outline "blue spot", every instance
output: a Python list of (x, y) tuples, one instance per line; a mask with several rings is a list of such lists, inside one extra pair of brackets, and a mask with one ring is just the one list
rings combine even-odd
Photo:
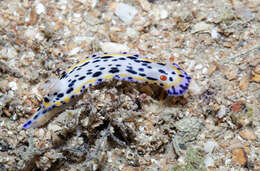
[(103, 73), (99, 71), (98, 71), (96, 72), (91, 76), (93, 77), (97, 77), (101, 75)]
[(173, 95), (173, 93), (174, 93), (172, 89), (169, 89), (168, 91), (168, 95)]
[(99, 60), (95, 60), (91, 63), (95, 63), (101, 61)]
[(147, 75), (143, 73), (139, 73), (140, 76), (145, 77)]
[(39, 116), (39, 114), (36, 114), (33, 118), (33, 120), (36, 120)]
[(27, 121), (23, 126), (23, 128), (29, 128), (31, 126), (32, 122), (31, 120)]
[(137, 74), (137, 72), (133, 70), (129, 69), (126, 70), (126, 71), (132, 74)]
[(61, 93), (57, 95), (58, 98), (62, 98), (64, 95), (65, 94)]
[(143, 72), (144, 70), (144, 68), (138, 68), (139, 71)]
[(83, 76), (78, 79), (78, 80), (82, 80), (86, 78), (86, 76)]
[(73, 90), (72, 86), (71, 88), (69, 88), (66, 92), (66, 94), (70, 94)]

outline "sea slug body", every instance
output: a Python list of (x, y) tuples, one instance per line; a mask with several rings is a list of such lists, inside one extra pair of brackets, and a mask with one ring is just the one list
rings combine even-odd
[(97, 85), (99, 83), (113, 79), (142, 83), (156, 84), (164, 88), (167, 92), (169, 96), (179, 96), (184, 94), (188, 89), (191, 77), (176, 64), (166, 64), (157, 62), (140, 56), (136, 54), (134, 55), (126, 53), (108, 54), (110, 53), (103, 53), (101, 54), (95, 54), (87, 57), (78, 63), (67, 69), (58, 80), (55, 84), (54, 89), (51, 93), (44, 97), (38, 110), (32, 117), (23, 124), (23, 128), (38, 127), (43, 125), (53, 117), (57, 113), (64, 110), (64, 106), (70, 104), (72, 100), (81, 95), (86, 88)]

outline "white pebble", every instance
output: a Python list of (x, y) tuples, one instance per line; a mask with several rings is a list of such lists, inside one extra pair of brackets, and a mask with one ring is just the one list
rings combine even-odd
[(108, 52), (112, 53), (119, 52), (127, 52), (129, 51), (129, 47), (128, 49), (127, 45), (123, 44), (120, 44), (111, 42), (107, 42), (103, 43), (101, 41), (100, 46), (103, 52)]
[(83, 4), (84, 4), (88, 1), (86, 0), (76, 0), (82, 3)]
[(30, 93), (37, 95), (39, 97), (41, 97), (41, 94), (40, 94), (38, 89), (35, 85), (30, 91), (32, 92)]
[(206, 142), (204, 146), (204, 151), (208, 153), (212, 153), (215, 148), (218, 147), (217, 141), (216, 143), (214, 140), (210, 140)]
[[(195, 62), (194, 60), (190, 60), (187, 70), (188, 71), (190, 71), (194, 68)], [(174, 54), (172, 55), (178, 57), (180, 55), (176, 54)]]
[(251, 9), (247, 7), (240, 7), (242, 8), (237, 8), (236, 11), (236, 13), (240, 19), (241, 18), (243, 20), (244, 20), (248, 21), (253, 19), (254, 17), (254, 15)]
[(2, 56), (4, 58), (9, 58), (10, 60), (15, 58), (17, 56), (17, 52), (15, 48), (11, 47), (5, 47), (7, 48), (2, 48), (2, 50), (0, 50), (0, 56)]
[(191, 94), (195, 95), (199, 95), (203, 93), (204, 89), (203, 86), (199, 85), (194, 79), (192, 79), (190, 84), (189, 89), (191, 93)]
[(165, 8), (164, 10), (164, 7), (160, 6), (153, 8), (152, 13), (154, 17), (155, 20), (166, 19), (168, 16), (168, 12)]
[(211, 31), (211, 36), (213, 39), (217, 39), (219, 36), (218, 31), (217, 33), (217, 28), (213, 28)]
[(91, 0), (90, 2), (92, 9), (93, 7), (94, 9), (99, 2), (99, 0)]
[(42, 3), (38, 3), (36, 6), (36, 12), (39, 16), (41, 13), (45, 13), (45, 7)]
[(68, 54), (70, 56), (75, 55), (82, 49), (79, 47), (75, 47), (77, 48), (73, 48)]
[(13, 82), (9, 82), (8, 85), (11, 89), (15, 91), (16, 90), (18, 89), (16, 82), (12, 81)]
[(211, 167), (215, 166), (214, 165), (214, 161), (213, 158), (209, 155), (208, 154), (205, 158), (204, 162), (206, 167), (206, 168)]
[(203, 21), (198, 23), (197, 23), (194, 25), (193, 26), (191, 33), (203, 32), (204, 33), (210, 33), (213, 28), (214, 25), (213, 24), (209, 24)]
[(9, 24), (9, 22), (10, 22), (12, 21), (6, 22), (8, 21), (4, 19), (3, 16), (0, 16), (0, 24), (2, 28), (3, 28)]
[(166, 19), (168, 16), (168, 11), (164, 9), (162, 10), (161, 11), (160, 18), (162, 19)]
[(73, 16), (77, 18), (81, 18), (81, 14), (79, 13), (74, 13)]
[(201, 64), (199, 64), (195, 66), (195, 70), (199, 70), (202, 69), (203, 65)]
[(24, 35), (24, 37), (30, 40), (35, 40), (35, 39), (39, 41), (42, 41), (44, 39), (43, 35), (37, 28), (29, 27), (25, 30)]
[(232, 162), (232, 160), (230, 159), (226, 159), (225, 161), (225, 165), (230, 165)]
[[(90, 40), (88, 39), (92, 37), (83, 36), (75, 36), (73, 40), (76, 42), (81, 42), (87, 40), (85, 41)], [(92, 38), (91, 40), (93, 40)]]
[(48, 130), (55, 132), (60, 130), (63, 129), (59, 126), (54, 124), (49, 124), (48, 126)]
[(139, 36), (139, 32), (132, 28), (128, 27), (126, 31), (127, 36), (131, 38), (137, 38)]
[(203, 68), (202, 72), (203, 74), (207, 74), (208, 73), (208, 69), (207, 68)]
[(37, 133), (39, 137), (44, 137), (45, 133), (45, 131), (41, 128), (40, 128)]
[(226, 112), (226, 107), (224, 105), (220, 105), (220, 108), (217, 114), (218, 118), (223, 118), (225, 116)]
[(142, 8), (146, 11), (150, 11), (151, 9), (151, 4), (146, 0), (139, 0), (139, 2)]
[(129, 5), (123, 3), (120, 3), (117, 5), (117, 9), (116, 7), (115, 13), (121, 20), (127, 24), (130, 24), (131, 23), (134, 16), (136, 15), (137, 11), (135, 8)]

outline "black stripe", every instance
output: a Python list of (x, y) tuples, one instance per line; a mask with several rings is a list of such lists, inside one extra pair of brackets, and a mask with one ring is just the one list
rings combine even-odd
[(156, 81), (158, 79), (151, 77), (145, 77), (150, 80)]
[(108, 59), (114, 57), (112, 56), (104, 56), (99, 58), (103, 59)]

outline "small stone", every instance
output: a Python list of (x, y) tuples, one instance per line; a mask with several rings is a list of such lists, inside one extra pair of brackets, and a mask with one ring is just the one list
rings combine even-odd
[(168, 16), (168, 11), (162, 7), (160, 6), (156, 6), (152, 9), (152, 13), (153, 15), (155, 20), (166, 19)]
[(35, 10), (36, 8), (36, 12), (39, 16), (41, 13), (45, 13), (46, 9), (45, 11), (45, 6), (41, 3), (39, 3), (37, 4)]
[(206, 156), (204, 161), (205, 165), (206, 168), (211, 167), (213, 167), (215, 163), (214, 162), (213, 158), (209, 155)]
[(240, 127), (244, 127), (251, 124), (253, 121), (254, 112), (252, 108), (247, 108), (246, 111), (246, 113), (241, 112), (235, 113), (236, 112), (232, 112), (231, 116), (233, 123), (234, 123), (238, 126)]
[(13, 91), (17, 90), (18, 87), (17, 86), (16, 82), (14, 81), (10, 82), (9, 81), (8, 85)]
[(224, 105), (220, 105), (220, 108), (217, 114), (218, 118), (223, 118), (225, 116), (226, 112), (226, 107)]
[(208, 24), (205, 22), (200, 22), (194, 25), (192, 30), (191, 33), (195, 33), (199, 32), (206, 33), (211, 33), (212, 30), (214, 26), (213, 24)]
[(245, 75), (241, 80), (239, 84), (239, 88), (243, 91), (247, 91), (249, 82), (247, 77)]
[(225, 22), (227, 24), (229, 24), (235, 17), (235, 15), (232, 9), (228, 8), (223, 8), (221, 12), (221, 16), (220, 14), (219, 17), (220, 21)]
[(40, 32), (37, 28), (33, 27), (28, 27), (24, 33), (24, 37), (28, 39), (29, 40), (36, 40), (41, 41), (45, 38), (44, 37), (41, 31)]
[(201, 64), (199, 64), (195, 66), (195, 70), (199, 70), (203, 68), (203, 65)]
[[(8, 81), (4, 79), (1, 79), (0, 82), (0, 90), (2, 90), (2, 92), (7, 91), (8, 87)], [(1, 73), (4, 73), (9, 72), (10, 69), (9, 68), (5, 62), (4, 64), (1, 60), (0, 62), (0, 69)], [(1, 56), (1, 52), (0, 54)]]
[(45, 133), (44, 129), (40, 129), (36, 132), (37, 136), (42, 137), (44, 137)]
[(164, 9), (162, 10), (161, 11), (160, 18), (162, 19), (166, 19), (168, 16), (168, 11)]
[(127, 45), (123, 44), (120, 44), (111, 42), (107, 42), (103, 43), (101, 41), (100, 46), (103, 52), (111, 52), (111, 53), (115, 52), (113, 53), (118, 52), (127, 52), (129, 51), (129, 47), (128, 49)]
[(232, 111), (237, 113), (242, 111), (243, 105), (241, 101), (236, 101), (238, 102), (233, 103), (231, 106)]
[(79, 47), (75, 47), (77, 48), (73, 48), (73, 49), (69, 51), (68, 55), (71, 56), (75, 55), (82, 49)]
[(175, 125), (176, 129), (178, 130), (177, 133), (179, 135), (183, 138), (183, 142), (191, 141), (195, 139), (198, 135), (201, 128), (202, 128), (202, 125), (199, 120), (200, 119), (187, 117), (176, 122)]
[(216, 65), (211, 65), (211, 67), (210, 65), (208, 69), (209, 71), (210, 76), (213, 72), (216, 72), (214, 71), (218, 68), (217, 67)]
[(227, 78), (227, 79), (231, 81), (232, 80), (236, 78), (237, 77), (238, 69), (236, 66), (231, 65), (229, 66), (219, 66), (220, 70)]
[(89, 126), (89, 122), (90, 122), (88, 117), (82, 120), (81, 121), (82, 126), (84, 127), (88, 127)]
[(244, 148), (235, 148), (237, 149), (233, 149), (232, 152), (232, 160), (234, 163), (238, 163), (242, 166), (244, 166), (246, 164), (248, 157), (247, 158), (247, 153)]
[(207, 68), (203, 68), (202, 71), (202, 73), (206, 75), (208, 73), (208, 69)]
[(121, 20), (127, 24), (129, 24), (133, 21), (132, 20), (136, 14), (137, 12), (137, 10), (133, 7), (127, 4), (123, 3), (119, 3), (116, 8), (115, 13)]
[(203, 93), (205, 89), (201, 86), (194, 80), (192, 79), (190, 84), (189, 89), (192, 95), (199, 95)]
[(132, 28), (128, 27), (126, 31), (126, 35), (130, 38), (133, 39), (138, 37), (139, 36), (139, 32)]
[(35, 10), (36, 9), (32, 9), (30, 15), (30, 20), (28, 21), (28, 25), (35, 25), (36, 24), (38, 20), (38, 16)]
[(0, 55), (2, 59), (3, 58), (11, 59), (17, 56), (18, 54), (15, 48), (11, 47), (4, 47), (6, 48), (2, 48), (0, 51)]
[(48, 130), (50, 130), (54, 132), (60, 131), (62, 128), (59, 126), (55, 124), (49, 124), (48, 126)]
[(234, 11), (236, 11), (236, 15), (243, 20), (244, 20), (248, 21), (253, 19), (254, 17), (253, 13), (251, 12), (250, 8), (246, 7), (241, 7), (243, 8), (239, 8)]
[(218, 111), (220, 109), (220, 105), (216, 103), (214, 104), (212, 109), (215, 111)]
[(146, 0), (138, 0), (138, 1), (140, 4), (143, 10), (148, 11), (152, 10), (151, 9), (151, 4)]
[(217, 28), (213, 28), (211, 31), (211, 36), (213, 39), (217, 39), (219, 36), (218, 31), (217, 33)]
[(8, 110), (4, 109), (2, 109), (3, 112), (6, 116), (11, 117), (12, 115)]
[(254, 82), (260, 83), (260, 74), (255, 74), (252, 78), (251, 80)]
[(214, 140), (210, 140), (206, 142), (204, 146), (204, 151), (208, 153), (212, 153), (215, 148), (218, 147), (217, 141), (216, 143)]
[(86, 0), (77, 0), (77, 1), (82, 3), (83, 4), (84, 4), (88, 1)]
[(256, 136), (252, 129), (245, 129), (241, 131), (240, 130), (239, 134), (241, 137), (247, 140), (256, 140)]
[(254, 73), (260, 74), (260, 65), (257, 65), (254, 69)]

